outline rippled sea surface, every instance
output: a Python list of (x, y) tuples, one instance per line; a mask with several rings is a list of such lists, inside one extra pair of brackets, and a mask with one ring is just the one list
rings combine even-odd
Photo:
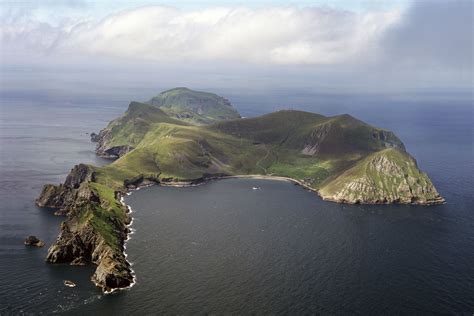
[[(125, 200), (134, 210), (134, 233), (127, 246), (127, 253), (137, 275), (137, 284), (130, 290), (104, 296), (89, 280), (94, 267), (74, 267), (43, 263), (48, 248), (34, 249), (23, 247), (23, 238), (34, 233), (49, 245), (54, 241), (63, 218), (54, 216), (51, 211), (35, 207), (34, 202), (43, 184), (61, 182), (73, 165), (81, 162), (99, 165), (107, 162), (95, 157), (88, 133), (97, 131), (125, 110), (126, 102), (120, 106), (90, 102), (86, 104), (2, 99), (0, 122), (0, 264), (2, 272), (0, 291), (0, 314), (69, 312), (74, 314), (97, 313), (118, 315), (165, 313), (172, 314), (312, 314), (391, 314), (474, 313), (474, 210), (473, 115), (471, 102), (450, 102), (370, 105), (354, 107), (344, 105), (327, 108), (304, 106), (307, 110), (329, 114), (348, 112), (372, 124), (393, 130), (404, 142), (423, 170), (427, 172), (448, 204), (431, 207), (411, 206), (350, 206), (321, 201), (316, 195), (290, 183), (277, 181), (236, 179), (215, 181), (199, 187), (185, 188), (153, 187), (136, 191)], [(62, 284), (65, 279), (76, 281), (76, 288), (67, 288)], [(237, 100), (237, 107), (250, 108), (250, 104)]]

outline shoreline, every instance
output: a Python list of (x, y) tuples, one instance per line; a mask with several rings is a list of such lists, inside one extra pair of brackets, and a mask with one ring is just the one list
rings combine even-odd
[(118, 199), (121, 204), (127, 209), (126, 213), (130, 218), (130, 222), (124, 226), (127, 228), (127, 233), (126, 237), (123, 241), (123, 249), (122, 253), (126, 261), (130, 267), (129, 269), (132, 276), (132, 281), (129, 286), (124, 287), (114, 288), (102, 292), (106, 295), (114, 293), (118, 291), (131, 289), (137, 282), (137, 277), (135, 272), (132, 267), (133, 263), (128, 260), (128, 255), (126, 252), (127, 242), (131, 240), (131, 236), (136, 232), (132, 227), (134, 220), (133, 216), (131, 215), (134, 211), (129, 205), (125, 203), (124, 195), (128, 196), (132, 194), (134, 190), (135, 192), (143, 188), (150, 187), (154, 184), (147, 184), (142, 186), (138, 186), (135, 188), (129, 188), (126, 192), (120, 193)]
[[(354, 205), (359, 203), (350, 203), (347, 201), (343, 201), (327, 199), (321, 196), (318, 191), (302, 181), (288, 177), (281, 176), (265, 175), (252, 174), (248, 175), (230, 175), (195, 179), (186, 181), (175, 181), (165, 182), (147, 183), (141, 186), (140, 184), (133, 188), (128, 188), (120, 194), (119, 202), (127, 208), (127, 213), (131, 218), (130, 222), (126, 225), (127, 229), (127, 235), (123, 245), (123, 254), (126, 260), (130, 265), (130, 269), (133, 279), (129, 286), (121, 288), (114, 288), (109, 291), (105, 291), (104, 294), (111, 294), (117, 291), (131, 289), (137, 282), (136, 272), (132, 269), (133, 263), (128, 260), (128, 255), (126, 252), (126, 243), (131, 239), (131, 235), (135, 233), (132, 227), (134, 219), (131, 215), (133, 212), (132, 208), (124, 202), (124, 195), (130, 195), (135, 191), (145, 188), (156, 186), (181, 188), (190, 187), (194, 187), (204, 185), (212, 181), (231, 179), (245, 179), (268, 180), (289, 182), (299, 186), (308, 191), (313, 192), (323, 201), (341, 204), (345, 204)], [(388, 203), (362, 203), (366, 205), (388, 205), (392, 204), (407, 205), (413, 205), (428, 206), (432, 205), (447, 204), (444, 200), (442, 203), (423, 204), (417, 203), (400, 203), (396, 202)]]
[[(242, 178), (243, 179), (254, 179), (267, 180), (282, 181), (291, 182), (313, 192), (317, 193), (319, 192), (302, 181), (288, 177), (280, 176), (264, 175), (252, 174), (250, 175), (233, 175), (213, 177), (203, 178), (199, 178), (195, 180), (185, 181), (178, 181), (162, 182), (156, 183), (156, 185), (166, 187), (190, 187), (203, 185), (211, 181), (217, 180), (234, 179)], [(146, 187), (151, 185), (146, 185)]]
[(307, 184), (300, 180), (295, 179), (288, 177), (281, 176), (265, 175), (237, 175), (233, 176), (226, 176), (218, 178), (216, 180), (225, 179), (239, 178), (246, 179), (257, 179), (266, 180), (283, 181), (290, 182), (296, 185), (298, 185), (309, 191), (313, 192), (320, 196), (318, 190), (315, 189), (311, 187)]
[[(340, 200), (322, 197), (318, 189), (313, 188), (301, 180), (283, 176), (264, 175), (254, 174), (247, 175), (229, 175), (194, 179), (196, 180), (162, 182), (156, 183), (156, 185), (166, 187), (192, 187), (206, 184), (211, 181), (217, 180), (234, 179), (254, 179), (278, 181), (283, 181), (290, 182), (316, 194), (323, 201), (341, 204), (355, 205), (359, 204), (364, 205), (410, 205), (429, 206), (446, 204), (447, 202), (443, 199), (429, 203), (411, 202), (404, 202), (400, 201), (384, 202), (382, 201), (357, 203), (346, 200)], [(148, 184), (142, 187), (152, 186)]]
[[(132, 227), (134, 219), (132, 215), (131, 215), (134, 211), (129, 205), (125, 203), (124, 199), (124, 195), (130, 195), (134, 192), (131, 191), (137, 191), (143, 187), (138, 187), (134, 189), (128, 189), (124, 194), (120, 194), (119, 202), (125, 207), (127, 211), (126, 214), (130, 216), (130, 222), (125, 225), (127, 229), (127, 233), (126, 237), (123, 241), (123, 249), (122, 253), (126, 261), (129, 265), (130, 272), (132, 276), (132, 281), (129, 286), (118, 288), (113, 288), (109, 290), (103, 292), (105, 295), (112, 294), (118, 291), (127, 290), (132, 288), (137, 282), (137, 277), (135, 272), (132, 267), (133, 263), (128, 260), (128, 255), (126, 252), (127, 242), (131, 240), (131, 236), (136, 232)], [(147, 185), (142, 188), (151, 186), (152, 185)]]

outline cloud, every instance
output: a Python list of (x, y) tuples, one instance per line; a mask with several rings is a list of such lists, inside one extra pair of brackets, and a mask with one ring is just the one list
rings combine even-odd
[(473, 2), (468, 0), (452, 0), (448, 1), (434, 0), (416, 2), (399, 20), (399, 21), (388, 29), (380, 45), (383, 49), (383, 53), (386, 57), (412, 65), (428, 64), (433, 67), (447, 65), (454, 67), (472, 67), (474, 26), (473, 12), (474, 12)]
[(159, 82), (165, 86), (206, 83), (213, 86), (238, 85), (248, 88), (259, 85), (285, 88), (290, 86), (331, 91), (352, 90), (375, 92), (414, 89), (474, 89), (472, 64), (473, 48), (472, 1), (416, 1), (403, 10), (393, 8), (383, 11), (359, 11), (314, 7), (271, 7), (259, 8), (237, 7), (217, 7), (198, 10), (181, 10), (166, 6), (148, 6), (129, 9), (100, 18), (95, 18), (73, 14), (50, 22), (44, 12), (40, 19), (34, 10), (12, 10), (0, 13), (0, 49), (1, 69), (11, 65), (34, 68), (44, 67), (45, 76), (49, 76), (52, 69), (60, 69), (67, 77), (75, 71), (82, 71), (80, 78), (91, 82), (100, 76), (109, 76), (101, 81), (116, 82), (121, 81), (124, 86)]
[(255, 63), (286, 64), (330, 64), (348, 61), (363, 53), (375, 43), (387, 27), (398, 21), (399, 11), (358, 14), (346, 11), (317, 8), (303, 8), (282, 7), (261, 9), (237, 8), (214, 8), (192, 11), (181, 11), (175, 8), (160, 6), (146, 6), (108, 16), (99, 21), (76, 20), (56, 27), (25, 18), (11, 19), (2, 25), (2, 42), (17, 49), (27, 49), (39, 53), (85, 54), (167, 61), (237, 61)]

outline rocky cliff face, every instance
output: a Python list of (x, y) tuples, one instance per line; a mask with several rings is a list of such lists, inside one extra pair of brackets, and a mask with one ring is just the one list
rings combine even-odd
[(46, 261), (50, 263), (69, 263), (72, 265), (82, 265), (92, 263), (97, 265), (96, 270), (92, 277), (92, 281), (106, 292), (118, 288), (123, 288), (129, 286), (133, 281), (133, 277), (131, 273), (130, 266), (123, 254), (123, 241), (125, 240), (127, 232), (126, 228), (120, 227), (115, 227), (120, 240), (117, 247), (109, 245), (103, 237), (97, 233), (92, 225), (80, 225), (77, 220), (73, 218), (66, 221), (61, 224), (61, 231), (55, 243), (49, 249)]
[(90, 135), (90, 138), (92, 142), (98, 142), (99, 140), (99, 135), (94, 132), (93, 131)]
[(390, 148), (373, 154), (368, 157), (347, 170), (324, 186), (318, 192), (323, 199), (338, 202), (355, 204), (357, 203), (380, 204), (398, 203), (405, 204), (420, 204), (424, 205), (439, 204), (445, 201), (439, 194), (426, 174), (421, 172), (418, 168), (415, 160), (405, 152), (394, 148)]
[(122, 205), (122, 210), (125, 220), (121, 220), (117, 217), (108, 216), (105, 223), (109, 225), (111, 234), (107, 234), (101, 231), (94, 219), (102, 214), (107, 214), (110, 202), (103, 199), (92, 188), (90, 184), (95, 181), (95, 173), (92, 167), (82, 164), (74, 167), (63, 184), (57, 186), (48, 184), (44, 186), (43, 190), (36, 202), (37, 206), (54, 208), (69, 216), (61, 225), (61, 229), (56, 241), (48, 250), (46, 261), (50, 263), (69, 263), (73, 265), (96, 264), (97, 268), (92, 278), (93, 282), (105, 291), (129, 286), (133, 281), (130, 265), (124, 256), (123, 247), (128, 231), (126, 225), (129, 219), (126, 213), (126, 208)]
[(56, 185), (48, 184), (44, 185), (43, 189), (40, 195), (36, 200), (36, 204), (41, 207), (45, 207), (57, 209), (62, 214), (67, 214), (71, 211), (78, 208), (83, 202), (98, 202), (98, 197), (89, 189), (84, 186), (81, 188), (81, 183), (91, 182), (95, 182), (95, 173), (91, 167), (84, 164), (79, 164), (73, 168), (65, 180), (64, 184)]
[(305, 155), (309, 155), (311, 156), (316, 155), (319, 151), (320, 145), (324, 140), (330, 131), (331, 127), (331, 124), (321, 124), (314, 128), (309, 137), (310, 141), (311, 142), (307, 143), (301, 152)]
[(97, 142), (96, 150), (96, 154), (102, 158), (113, 159), (119, 158), (134, 149), (128, 145), (114, 146), (110, 146), (110, 141), (112, 138), (112, 134), (110, 129), (106, 128), (101, 130), (98, 135), (94, 139), (94, 141)]
[(397, 138), (393, 132), (384, 130), (380, 130), (376, 132), (374, 132), (373, 137), (379, 140), (381, 144), (387, 148), (396, 148), (401, 150), (404, 151), (406, 150), (404, 144)]

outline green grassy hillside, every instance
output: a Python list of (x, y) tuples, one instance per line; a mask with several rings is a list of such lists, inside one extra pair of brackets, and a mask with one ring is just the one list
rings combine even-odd
[(110, 122), (107, 127), (98, 134), (99, 142), (97, 148), (97, 153), (104, 156), (109, 156), (116, 157), (124, 154), (138, 145), (146, 134), (148, 132), (153, 129), (155, 124), (166, 123), (177, 125), (188, 125), (188, 123), (169, 117), (165, 112), (158, 108), (147, 104), (136, 102), (131, 102), (126, 112), (120, 117)]
[(111, 122), (107, 128), (110, 132), (110, 146), (127, 145), (136, 146), (142, 139), (147, 132), (151, 129), (153, 124), (158, 123), (169, 123), (179, 125), (185, 125), (187, 124), (178, 120), (171, 118), (163, 111), (147, 104), (136, 102), (131, 102), (128, 109), (123, 116), (118, 119)]
[[(119, 187), (126, 180), (142, 176), (160, 180), (191, 180), (213, 175), (238, 175), (257, 174), (289, 177), (302, 181), (329, 199), (351, 202), (381, 203), (385, 201), (412, 201), (411, 197), (398, 194), (404, 188), (400, 179), (409, 176), (405, 182), (419, 197), (418, 201), (430, 201), (437, 194), (428, 177), (419, 171), (412, 158), (406, 153), (403, 143), (391, 132), (371, 126), (348, 115), (329, 117), (301, 111), (280, 111), (255, 118), (239, 119), (218, 122), (210, 125), (191, 125), (171, 118), (158, 108), (144, 104), (134, 103), (125, 115), (113, 124), (106, 142), (109, 146), (122, 145), (133, 146), (132, 150), (98, 173), (104, 175), (104, 182)], [(389, 164), (393, 161), (406, 163), (408, 167), (402, 167), (397, 175), (387, 173), (385, 168), (365, 168), (367, 161), (382, 154), (390, 159), (381, 161)], [(371, 179), (365, 186), (361, 186), (360, 196), (356, 196), (353, 191), (346, 189), (344, 185), (353, 182), (355, 171)], [(392, 185), (395, 178), (400, 180)]]
[(344, 155), (363, 154), (389, 147), (395, 147), (404, 150), (404, 144), (392, 133), (369, 125), (346, 114), (332, 117), (327, 117), (309, 112), (284, 110), (255, 118), (230, 121), (217, 123), (209, 128), (217, 131), (235, 136), (253, 140), (255, 142), (270, 144), (298, 150), (307, 155), (314, 155), (332, 158)]
[(228, 100), (215, 94), (206, 92), (196, 91), (184, 87), (167, 90), (149, 100), (147, 103), (160, 108), (172, 117), (195, 124), (208, 124), (216, 121), (240, 118), (239, 114), (232, 106)]

